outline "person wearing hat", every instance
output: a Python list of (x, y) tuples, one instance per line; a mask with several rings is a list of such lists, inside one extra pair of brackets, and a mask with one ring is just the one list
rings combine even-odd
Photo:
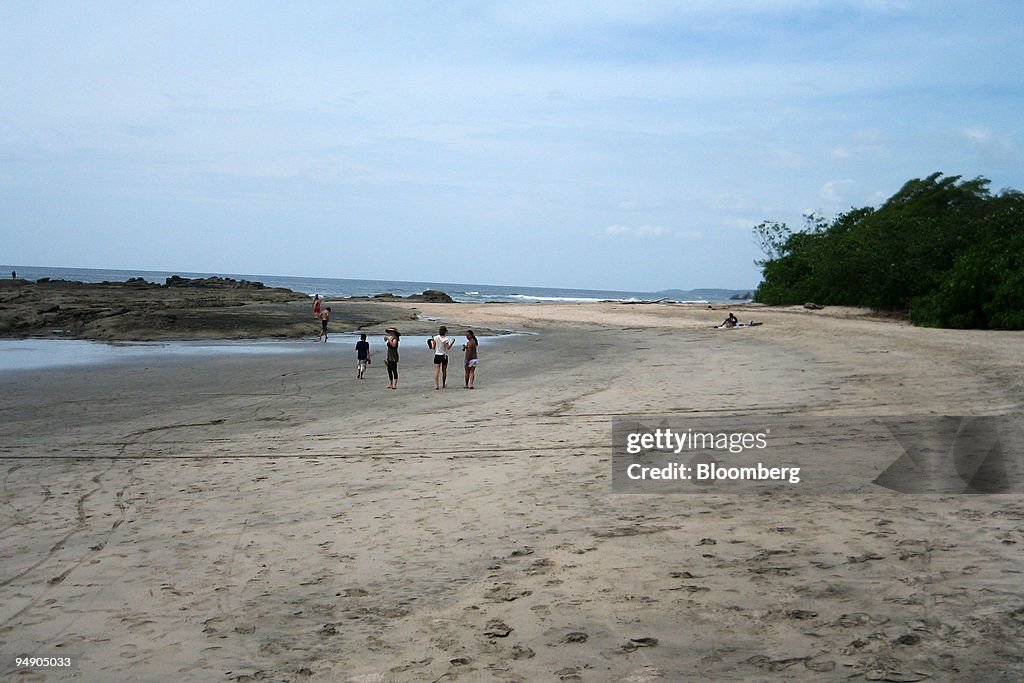
[(399, 331), (396, 328), (390, 327), (384, 331), (388, 336), (383, 337), (387, 347), (386, 366), (389, 378), (389, 389), (397, 389), (398, 379), (398, 368), (399, 356), (398, 349), (400, 337)]

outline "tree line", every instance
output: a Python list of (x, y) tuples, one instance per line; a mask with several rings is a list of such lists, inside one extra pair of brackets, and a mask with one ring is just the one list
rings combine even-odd
[(911, 180), (878, 208), (853, 208), (829, 221), (817, 215), (807, 216), (803, 230), (792, 231), (786, 224), (768, 220), (753, 228), (766, 258), (760, 262), (764, 275), (755, 295), (755, 301), (777, 305), (810, 302), (832, 305), (848, 305), (905, 313), (915, 325), (953, 328), (1024, 329), (1024, 193), (1006, 189), (994, 195), (989, 189), (990, 180), (980, 177), (969, 180), (937, 173), (922, 179)]

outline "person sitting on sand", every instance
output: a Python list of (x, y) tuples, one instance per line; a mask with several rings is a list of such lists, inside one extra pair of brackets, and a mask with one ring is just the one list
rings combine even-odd
[(383, 338), (387, 346), (386, 366), (389, 378), (389, 389), (397, 389), (398, 379), (398, 369), (399, 355), (398, 350), (400, 335), (398, 330), (394, 328), (388, 328), (384, 331), (389, 335)]
[(328, 323), (332, 309), (329, 306), (320, 313), (321, 327), (322, 327), (320, 337), (324, 343), (326, 343), (328, 334), (327, 333)]
[[(454, 339), (447, 338), (447, 327), (442, 325), (439, 329), (439, 334), (434, 336), (432, 340), (433, 341), (435, 374), (435, 391), (447, 385), (446, 384), (448, 357), (447, 352), (454, 344)], [(439, 377), (441, 381), (439, 385)]]
[(713, 327), (716, 329), (731, 329), (760, 326), (764, 323), (751, 320), (747, 323), (739, 322), (731, 312), (728, 317), (721, 325)]
[(475, 334), (472, 330), (466, 332), (467, 343), (462, 347), (465, 352), (465, 388), (470, 389), (474, 388), (475, 373), (478, 362), (478, 355), (477, 351), (478, 343)]
[(363, 332), (355, 346), (357, 353), (357, 379), (364, 379), (364, 374), (366, 366), (370, 363), (370, 346), (367, 340), (367, 335)]

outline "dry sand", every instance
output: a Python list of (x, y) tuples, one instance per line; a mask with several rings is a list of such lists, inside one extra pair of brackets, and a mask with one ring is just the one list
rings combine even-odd
[(426, 314), (464, 325), (519, 329), (539, 334), (482, 342), (477, 391), (464, 391), (457, 361), (448, 390), (433, 391), (429, 349), (403, 345), (400, 389), (388, 392), (381, 357), (358, 383), (351, 350), (338, 344), (296, 355), (172, 359), (0, 375), (0, 498), (0, 653), (81, 654), (80, 667), (68, 673), (22, 674), (17, 680), (150, 681), (356, 681), (1021, 680), (1024, 676), (1024, 497), (933, 495), (611, 495), (609, 478), (611, 420), (616, 415), (694, 416), (730, 413), (852, 416), (1021, 414), (1024, 410), (1024, 334), (919, 329), (849, 311), (750, 310), (739, 314), (765, 321), (760, 328), (712, 331), (725, 312), (676, 306), (603, 304), (416, 306)]

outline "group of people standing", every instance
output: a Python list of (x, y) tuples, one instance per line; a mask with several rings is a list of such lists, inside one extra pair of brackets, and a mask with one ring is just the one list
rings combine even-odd
[[(442, 325), (434, 336), (427, 340), (427, 344), (434, 352), (434, 389), (439, 390), (447, 386), (447, 368), (449, 361), (447, 354), (455, 344), (455, 337), (447, 337), (447, 328)], [(385, 332), (384, 342), (387, 346), (387, 358), (385, 362), (387, 369), (388, 389), (398, 389), (398, 346), (401, 336), (395, 328), (388, 328)], [(476, 379), (476, 366), (479, 359), (477, 352), (478, 341), (472, 330), (466, 330), (466, 343), (461, 346), (465, 354), (464, 366), (466, 371), (466, 389), (472, 389)], [(359, 335), (359, 341), (355, 342), (356, 364), (356, 375), (360, 380), (370, 359), (370, 344), (366, 342), (367, 335)]]
[[(447, 327), (442, 324), (437, 334), (427, 341), (428, 346), (435, 352), (433, 357), (435, 390), (439, 390), (447, 386), (448, 352), (456, 342), (455, 337), (449, 337)], [(396, 328), (390, 327), (385, 330), (384, 340), (387, 350), (385, 362), (389, 380), (388, 389), (397, 389), (399, 376), (398, 372), (400, 333)], [(466, 342), (462, 347), (464, 353), (465, 389), (474, 389), (475, 375), (478, 362), (478, 340), (473, 330), (466, 330)], [(366, 366), (371, 364), (371, 353), (367, 336), (364, 332), (355, 346), (357, 357), (357, 379), (364, 379)], [(330, 307), (323, 308), (320, 296), (316, 295), (313, 302), (313, 317), (321, 321), (321, 331), (317, 341), (327, 342), (327, 328), (331, 311)]]
[[(435, 391), (445, 387), (447, 380), (448, 352), (455, 343), (455, 339), (447, 337), (448, 329), (442, 325), (439, 329), (438, 334), (428, 341), (428, 346), (434, 350), (434, 357), (433, 361), (435, 370), (434, 375)], [(466, 333), (466, 342), (462, 347), (465, 354), (464, 364), (465, 372), (465, 388), (474, 389), (475, 373), (478, 362), (478, 341), (473, 331), (469, 329)]]
[[(447, 327), (442, 325), (437, 334), (427, 341), (428, 346), (435, 352), (433, 357), (435, 390), (445, 389), (447, 382), (447, 372), (449, 361), (448, 352), (455, 344), (455, 337), (449, 337)], [(386, 364), (389, 381), (388, 389), (397, 389), (399, 377), (398, 371), (400, 334), (396, 328), (390, 327), (385, 330), (384, 341), (387, 347)], [(475, 375), (478, 362), (478, 341), (475, 333), (469, 329), (466, 333), (466, 342), (462, 347), (464, 353), (465, 389), (474, 389)], [(370, 349), (365, 334), (360, 334), (360, 341), (356, 343), (357, 359), (357, 378), (363, 379), (366, 365), (370, 363)]]

